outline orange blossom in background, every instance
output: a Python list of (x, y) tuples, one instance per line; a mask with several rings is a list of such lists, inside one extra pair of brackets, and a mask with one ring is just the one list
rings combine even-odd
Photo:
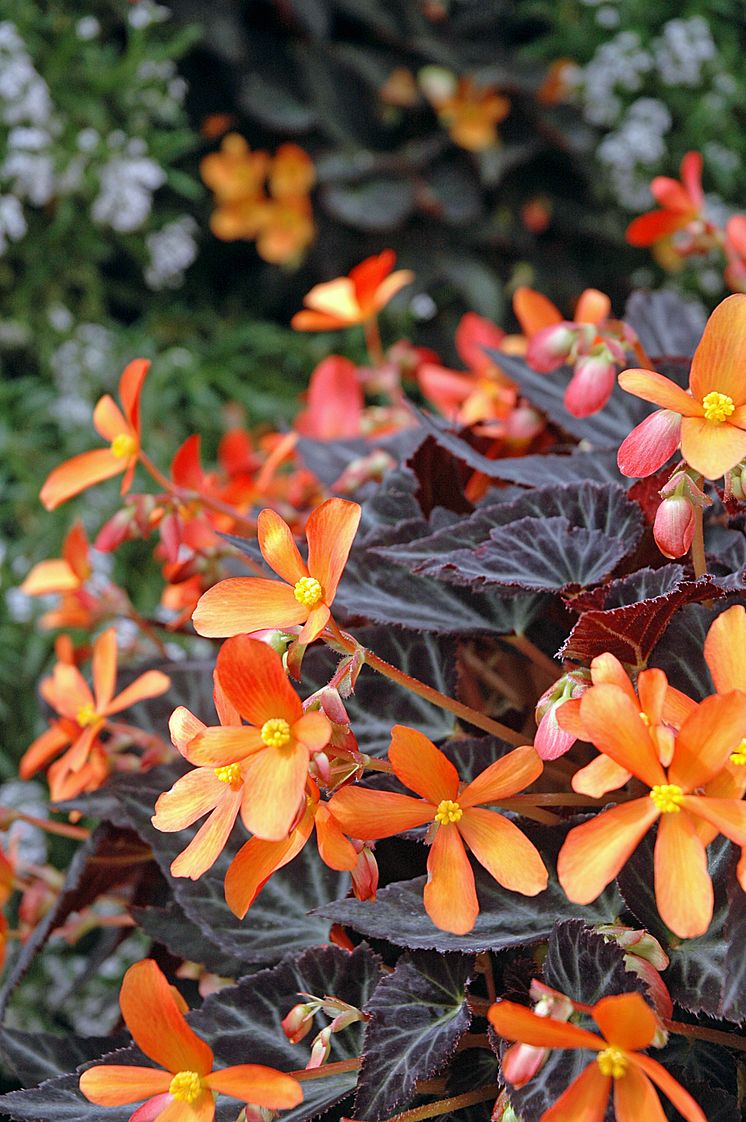
[(303, 1099), (302, 1087), (291, 1076), (263, 1065), (246, 1064), (213, 1070), (213, 1051), (188, 1025), (184, 1016), (188, 1008), (178, 992), (171, 987), (155, 962), (147, 958), (131, 966), (125, 974), (120, 993), (121, 1013), (135, 1043), (146, 1056), (160, 1066), (156, 1068), (103, 1063), (88, 1068), (80, 1075), (80, 1089), (89, 1101), (103, 1107), (120, 1106), (147, 1100), (130, 1118), (130, 1122), (213, 1122), (215, 1111), (215, 1094), (219, 1093), (272, 1110), (287, 1109), (298, 1105)]
[(304, 298), (305, 308), (294, 315), (290, 323), (294, 329), (302, 331), (329, 331), (365, 323), (375, 317), (398, 291), (413, 280), (414, 275), (409, 269), (392, 272), (396, 258), (394, 250), (385, 250), (379, 255), (369, 257), (353, 268), (347, 276), (314, 286)]
[(680, 170), (680, 181), (667, 176), (657, 176), (651, 181), (650, 190), (661, 209), (649, 212), (639, 216), (630, 223), (626, 231), (626, 240), (635, 247), (647, 247), (668, 238), (701, 218), (704, 201), (704, 192), (702, 186), (702, 157), (697, 151), (689, 151), (682, 159)]
[(458, 773), (446, 756), (423, 734), (405, 726), (394, 726), (388, 755), (396, 777), (420, 798), (351, 785), (334, 794), (329, 809), (348, 835), (374, 841), (431, 822), (432, 839), (427, 862), (428, 880), (424, 890), (424, 907), (434, 924), (444, 930), (463, 935), (474, 927), (479, 911), (473, 874), (465, 846), (504, 888), (534, 896), (547, 886), (547, 872), (537, 850), (512, 821), (479, 805), (512, 796), (533, 782), (542, 773), (542, 763), (532, 746), (521, 746), (492, 764), (462, 789)]

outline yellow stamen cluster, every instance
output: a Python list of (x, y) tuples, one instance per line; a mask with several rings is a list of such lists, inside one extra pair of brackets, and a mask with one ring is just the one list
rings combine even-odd
[(623, 1077), (627, 1072), (629, 1064), (629, 1060), (626, 1054), (620, 1048), (611, 1046), (599, 1053), (596, 1059), (602, 1075), (612, 1077), (615, 1079)]
[(681, 808), (680, 805), (684, 795), (680, 786), (673, 784), (654, 785), (650, 792), (650, 796), (658, 810), (662, 813), (679, 813)]
[(192, 1104), (199, 1098), (203, 1090), (202, 1080), (198, 1073), (191, 1071), (180, 1071), (173, 1076), (169, 1088), (169, 1094), (177, 1101)]
[(280, 748), (286, 745), (291, 739), (290, 726), (286, 720), (282, 718), (271, 718), (264, 723), (261, 729), (261, 738), (266, 746), (276, 748)]
[(731, 763), (741, 766), (746, 765), (746, 738), (744, 738), (733, 753), (732, 752), (729, 758)]
[(441, 825), (446, 825), (459, 822), (464, 812), (458, 803), (449, 799), (445, 799), (440, 802), (435, 813), (434, 820)]
[(137, 450), (137, 441), (132, 435), (125, 433), (119, 433), (111, 443), (111, 452), (116, 458), (123, 459), (127, 459), (133, 456)]
[(214, 773), (217, 779), (223, 783), (230, 784), (232, 788), (240, 784), (241, 777), (240, 774), (240, 766), (237, 762), (232, 764), (221, 766), (214, 769)]
[(703, 398), (702, 402), (705, 420), (715, 423), (723, 423), (735, 410), (735, 404), (732, 398), (728, 395), (715, 391), (711, 391)]
[(304, 606), (310, 608), (316, 607), (323, 598), (323, 591), (319, 581), (315, 578), (309, 576), (299, 579), (294, 586), (294, 596), (297, 601)]
[(78, 711), (76, 715), (76, 720), (79, 726), (83, 727), (87, 727), (95, 723), (100, 718), (93, 704), (89, 702), (83, 705)]

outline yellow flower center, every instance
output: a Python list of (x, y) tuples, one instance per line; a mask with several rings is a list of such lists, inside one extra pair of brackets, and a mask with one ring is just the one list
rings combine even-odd
[(291, 740), (290, 726), (286, 720), (281, 718), (273, 718), (266, 721), (262, 727), (261, 732), (261, 738), (267, 747), (280, 748), (286, 745)]
[(87, 727), (95, 723), (100, 718), (93, 704), (88, 702), (79, 709), (76, 715), (76, 722), (82, 727)]
[(445, 799), (440, 802), (435, 813), (434, 820), (441, 825), (446, 825), (456, 823), (461, 819), (463, 812), (458, 803), (449, 799)]
[(111, 443), (111, 451), (114, 456), (121, 459), (126, 459), (132, 457), (137, 450), (137, 441), (132, 435), (125, 433), (119, 433)]
[(628, 1070), (629, 1062), (627, 1055), (619, 1048), (612, 1046), (599, 1053), (596, 1059), (602, 1075), (612, 1077), (616, 1079), (624, 1076)]
[(731, 763), (741, 766), (746, 765), (746, 738), (743, 738), (736, 750), (729, 757)]
[(203, 1092), (203, 1083), (199, 1074), (193, 1071), (182, 1071), (174, 1074), (169, 1087), (169, 1093), (176, 1101), (193, 1104)]
[(732, 398), (728, 395), (715, 391), (710, 391), (703, 399), (702, 403), (706, 420), (715, 423), (723, 423), (735, 410), (735, 404)]
[(645, 726), (649, 728), (651, 725), (650, 719), (646, 713), (640, 710), (639, 714), (640, 718)]
[(217, 779), (223, 783), (230, 784), (232, 788), (240, 784), (240, 767), (238, 763), (221, 766), (214, 769), (214, 773)]
[(319, 581), (310, 576), (299, 579), (294, 586), (294, 597), (300, 604), (313, 609), (323, 598), (323, 591)]
[(662, 813), (680, 813), (680, 804), (684, 796), (682, 789), (677, 785), (672, 784), (654, 785), (650, 792), (650, 796), (658, 810)]

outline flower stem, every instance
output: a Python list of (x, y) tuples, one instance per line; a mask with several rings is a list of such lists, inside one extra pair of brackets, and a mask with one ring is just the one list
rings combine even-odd
[(422, 1122), (422, 1120), (441, 1116), (469, 1106), (488, 1101), (493, 1101), (497, 1098), (498, 1088), (496, 1084), (491, 1085), (439, 1100), (396, 1114), (385, 1122)]
[(383, 366), (385, 362), (385, 357), (377, 317), (375, 315), (364, 323), (364, 330), (366, 346), (369, 357), (374, 366), (379, 367)]
[(663, 1021), (664, 1026), (668, 1031), (678, 1034), (715, 1043), (732, 1049), (746, 1052), (746, 1037), (702, 1026), (672, 1021)]
[(694, 534), (691, 547), (691, 557), (695, 578), (700, 578), (706, 574), (706, 562), (704, 544), (703, 515), (703, 509), (696, 504), (692, 504), (692, 508), (694, 519)]
[(176, 499), (182, 502), (198, 501), (201, 505), (215, 513), (225, 515), (234, 521), (236, 525), (253, 534), (254, 530), (254, 524), (243, 516), (232, 506), (202, 492), (178, 487), (156, 466), (147, 454), (140, 450), (139, 458), (143, 466), (157, 483)]
[(21, 821), (55, 835), (70, 838), (76, 840), (86, 840), (90, 835), (90, 830), (85, 828), (36, 817), (17, 810), (3, 807), (0, 811), (0, 816), (4, 826), (14, 821)]

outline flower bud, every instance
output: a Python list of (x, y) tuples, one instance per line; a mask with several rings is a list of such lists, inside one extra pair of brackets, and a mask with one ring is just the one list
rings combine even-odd
[(311, 1029), (313, 1022), (313, 1017), (317, 1007), (317, 1003), (300, 1003), (293, 1007), (281, 1022), (282, 1029), (291, 1044), (295, 1044), (301, 1041)]
[(742, 501), (746, 499), (746, 461), (743, 461), (727, 472), (725, 476), (725, 498), (734, 499), (738, 501)]
[(695, 511), (689, 499), (681, 494), (662, 501), (656, 513), (653, 530), (655, 541), (662, 554), (670, 558), (683, 557), (689, 550), (693, 540), (696, 523)]
[(330, 1053), (332, 1029), (331, 1025), (328, 1025), (318, 1033), (312, 1044), (311, 1053), (310, 1057), (306, 1065), (306, 1069), (312, 1069), (320, 1067), (326, 1062)]
[(608, 401), (614, 387), (617, 369), (616, 362), (611, 353), (605, 345), (601, 345), (590, 354), (580, 356), (576, 361), (573, 376), (565, 391), (564, 400), (565, 407), (573, 416), (580, 417), (590, 416), (603, 408)]
[(535, 714), (538, 726), (533, 745), (540, 757), (545, 760), (554, 760), (565, 754), (572, 746), (577, 738), (574, 733), (566, 732), (558, 723), (557, 710), (569, 700), (580, 697), (589, 686), (588, 675), (581, 672), (574, 671), (560, 677), (540, 698), (537, 704)]
[(578, 339), (578, 331), (575, 325), (569, 322), (562, 322), (543, 329), (536, 333), (529, 341), (527, 352), (527, 362), (536, 371), (542, 373), (549, 373), (567, 362)]
[(360, 900), (375, 900), (377, 893), (379, 874), (377, 863), (371, 843), (366, 843), (359, 852), (357, 864), (351, 872), (353, 892), (356, 898)]

